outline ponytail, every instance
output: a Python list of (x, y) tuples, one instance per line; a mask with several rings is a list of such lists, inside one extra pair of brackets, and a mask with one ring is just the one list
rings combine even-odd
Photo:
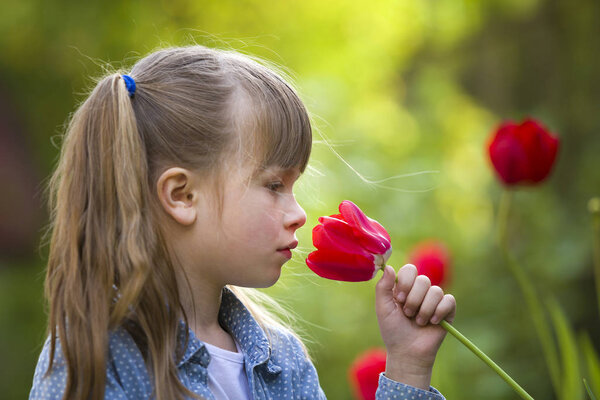
[[(135, 341), (155, 357), (151, 361), (157, 398), (176, 398), (187, 392), (179, 382), (172, 354), (176, 344), (177, 309), (166, 304), (179, 304), (174, 275), (166, 260), (166, 247), (158, 232), (152, 228), (149, 198), (148, 165), (143, 141), (138, 131), (130, 94), (120, 74), (113, 74), (103, 78), (73, 116), (66, 132), (59, 164), (50, 181), (51, 239), (46, 281), (46, 295), (49, 302), (50, 372), (59, 339), (67, 368), (67, 377), (64, 399), (103, 399), (106, 379), (107, 351), (110, 332), (122, 325), (130, 328)], [(150, 334), (153, 324), (174, 327), (165, 335)]]

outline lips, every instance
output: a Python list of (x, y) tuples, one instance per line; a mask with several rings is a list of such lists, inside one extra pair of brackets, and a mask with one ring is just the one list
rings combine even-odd
[(277, 251), (291, 250), (297, 247), (299, 241), (295, 240), (292, 242), (287, 246), (280, 248), (277, 249)]
[(297, 240), (292, 241), (288, 246), (277, 249), (277, 252), (285, 256), (288, 260), (292, 258), (292, 249), (296, 248), (298, 244)]

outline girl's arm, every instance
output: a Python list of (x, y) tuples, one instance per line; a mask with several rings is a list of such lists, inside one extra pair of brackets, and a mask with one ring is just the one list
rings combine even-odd
[(418, 277), (416, 267), (409, 264), (399, 270), (396, 283), (396, 274), (392, 267), (386, 266), (382, 277), (376, 286), (376, 311), (381, 333), (387, 352), (387, 359), (384, 383), (389, 385), (385, 378), (424, 390), (430, 390), (431, 375), (436, 354), (446, 333), (444, 329), (437, 324), (444, 319), (451, 323), (455, 315), (456, 305), (453, 295), (446, 294), (437, 286), (431, 286), (429, 279), (422, 275)]

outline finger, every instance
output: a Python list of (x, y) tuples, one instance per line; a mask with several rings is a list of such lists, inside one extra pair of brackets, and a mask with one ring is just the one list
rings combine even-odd
[(430, 319), (433, 315), (444, 296), (443, 290), (438, 286), (431, 286), (427, 292), (418, 312), (416, 319), (416, 323), (419, 325), (424, 326), (428, 324)]
[(456, 314), (456, 301), (453, 295), (449, 294), (446, 294), (439, 303), (430, 321), (430, 322), (437, 325), (440, 321), (445, 320), (451, 323), (453, 321)]
[(396, 299), (401, 303), (405, 302), (408, 294), (412, 287), (418, 274), (417, 269), (414, 265), (410, 264), (405, 264), (398, 272), (398, 277), (395, 290), (396, 294)]
[(382, 276), (376, 285), (376, 291), (384, 293), (391, 292), (395, 284), (396, 274), (392, 266), (386, 265), (383, 272)]
[(383, 310), (380, 308), (385, 306), (391, 302), (393, 303), (393, 290), (395, 283), (396, 274), (393, 268), (389, 265), (384, 268), (382, 276), (376, 285), (376, 306), (378, 311)]
[(404, 312), (406, 316), (410, 318), (417, 314), (426, 294), (430, 287), (431, 283), (428, 277), (424, 275), (420, 275), (415, 278), (414, 283), (407, 297), (404, 307)]

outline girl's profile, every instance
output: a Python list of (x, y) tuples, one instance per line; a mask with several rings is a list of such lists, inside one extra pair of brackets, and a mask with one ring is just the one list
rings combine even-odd
[[(276, 69), (254, 58), (234, 52), (195, 46), (161, 49), (139, 60), (131, 69), (104, 76), (73, 115), (64, 136), (59, 163), (49, 182), (51, 216), (50, 245), (45, 288), (49, 307), (48, 334), (35, 371), (30, 399), (325, 399), (316, 370), (299, 336), (263, 308), (252, 289), (273, 286), (298, 243), (294, 232), (306, 223), (306, 214), (293, 195), (294, 184), (307, 167), (312, 147), (312, 130), (309, 114), (294, 88)], [(433, 361), (446, 332), (436, 322), (454, 319), (455, 300), (407, 264), (397, 272), (388, 265), (375, 288), (377, 318), (388, 356), (386, 371), (380, 376), (377, 399), (444, 399), (430, 384)]]

